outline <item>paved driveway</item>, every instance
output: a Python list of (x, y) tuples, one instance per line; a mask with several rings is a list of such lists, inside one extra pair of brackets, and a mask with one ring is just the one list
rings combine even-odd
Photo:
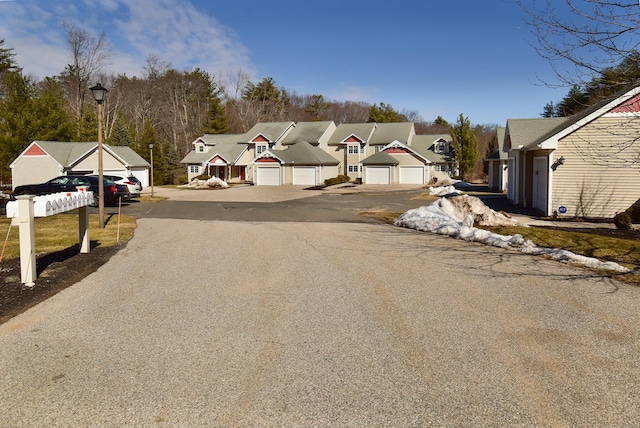
[(96, 273), (44, 303), (0, 326), (0, 426), (586, 426), (632, 426), (640, 423), (640, 341), (640, 290), (552, 261), (382, 224), (361, 223), (192, 220), (141, 218), (133, 241)]

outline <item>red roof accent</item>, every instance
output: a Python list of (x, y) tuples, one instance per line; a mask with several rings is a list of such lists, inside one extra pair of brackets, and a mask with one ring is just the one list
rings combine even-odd
[(350, 137), (343, 141), (349, 143), (359, 143), (363, 142), (359, 139), (353, 136)]
[(23, 156), (46, 156), (47, 154), (41, 147), (36, 144), (33, 144), (24, 154)]
[(640, 93), (628, 100), (622, 104), (612, 109), (609, 113), (636, 113), (640, 112)]
[(262, 135), (258, 135), (253, 141), (254, 142), (269, 142), (269, 140), (263, 136)]
[(411, 153), (411, 151), (401, 147), (391, 147), (387, 149), (386, 148), (385, 152), (391, 154), (402, 154)]
[[(223, 158), (218, 155), (217, 154), (214, 158), (210, 159), (208, 163), (211, 164), (224, 165), (228, 164), (227, 163)], [(220, 162), (217, 162), (218, 161)]]
[(268, 157), (262, 157), (264, 158), (257, 159), (256, 162), (261, 163), (278, 163), (278, 160), (274, 158)]

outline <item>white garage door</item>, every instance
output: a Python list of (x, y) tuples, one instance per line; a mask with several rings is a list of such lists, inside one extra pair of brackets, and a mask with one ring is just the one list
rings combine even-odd
[(316, 167), (293, 167), (293, 185), (316, 185)]
[(370, 166), (366, 168), (366, 184), (390, 184), (390, 167)]
[(420, 166), (405, 166), (400, 168), (400, 175), (399, 179), (401, 184), (424, 184), (424, 168)]
[(280, 186), (280, 167), (257, 167), (257, 185), (263, 185)]

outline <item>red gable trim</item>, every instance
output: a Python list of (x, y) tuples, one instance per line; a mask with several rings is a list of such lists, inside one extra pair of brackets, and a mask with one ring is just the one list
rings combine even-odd
[(223, 164), (225, 165), (228, 163), (223, 158), (218, 155), (217, 154), (214, 158), (210, 159), (208, 163), (211, 164), (215, 164), (219, 165)]
[(359, 143), (363, 142), (359, 139), (353, 136), (350, 137), (343, 141), (349, 143)]
[(34, 144), (22, 155), (25, 156), (46, 156), (47, 154), (41, 147), (36, 144)]
[(391, 154), (411, 154), (413, 153), (409, 150), (405, 148), (399, 147), (391, 147), (387, 149), (386, 148), (385, 152)]
[(256, 160), (257, 163), (278, 163), (278, 160), (274, 158), (270, 157), (263, 157), (261, 158)]
[(622, 104), (612, 109), (609, 113), (636, 113), (640, 112), (640, 94), (638, 94), (628, 100)]
[(263, 136), (262, 135), (258, 135), (252, 142), (269, 142), (269, 140)]

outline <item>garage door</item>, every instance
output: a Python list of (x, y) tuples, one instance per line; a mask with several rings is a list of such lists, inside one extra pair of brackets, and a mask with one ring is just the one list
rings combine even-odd
[(316, 167), (293, 167), (293, 185), (316, 185)]
[(390, 167), (377, 167), (370, 166), (366, 168), (366, 184), (390, 184)]
[(400, 168), (400, 175), (399, 179), (401, 184), (424, 184), (424, 168), (420, 166), (405, 166)]
[(257, 167), (257, 185), (263, 185), (280, 186), (280, 167)]

